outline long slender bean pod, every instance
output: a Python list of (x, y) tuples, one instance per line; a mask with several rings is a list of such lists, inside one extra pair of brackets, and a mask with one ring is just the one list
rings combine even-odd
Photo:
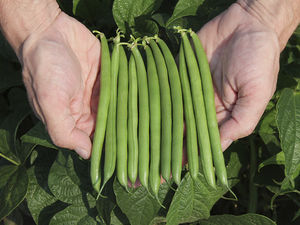
[(197, 134), (194, 115), (192, 99), (190, 87), (187, 71), (185, 59), (185, 55), (183, 47), (183, 44), (181, 43), (179, 55), (179, 72), (181, 81), (184, 103), (184, 113), (186, 125), (186, 132), (187, 148), (188, 166), (190, 174), (193, 179), (196, 179), (199, 171), (198, 154), (197, 138)]
[(131, 50), (134, 56), (137, 68), (138, 88), (139, 112), (139, 116), (138, 120), (139, 126), (138, 133), (139, 131), (138, 138), (139, 145), (138, 147), (139, 151), (138, 156), (138, 164), (139, 169), (138, 171), (141, 184), (148, 189), (149, 165), (149, 110), (148, 87), (146, 70), (143, 59), (138, 48), (136, 43), (134, 43), (131, 48)]
[(216, 115), (214, 92), (213, 84), (209, 66), (207, 59), (206, 54), (199, 38), (195, 32), (190, 32), (193, 42), (200, 70), (203, 87), (204, 99), (207, 118), (209, 134), (210, 138), (211, 145), (214, 164), (216, 170), (216, 174), (218, 178), (223, 185), (228, 186), (227, 175), (223, 154), (220, 141), (220, 137)]
[(138, 93), (137, 76), (136, 65), (135, 60), (133, 55), (130, 56), (129, 65), (129, 85), (128, 108), (128, 176), (133, 186), (135, 183), (137, 178), (138, 170)]
[(186, 32), (181, 32), (182, 41), (183, 41), (184, 48), (190, 81), (191, 85), (192, 95), (193, 102), (195, 115), (199, 146), (200, 150), (200, 159), (202, 164), (204, 175), (208, 183), (213, 187), (215, 187), (215, 177), (212, 158), (211, 148), (209, 135), (205, 108), (201, 81), (199, 69), (196, 58), (188, 38)]
[(117, 92), (117, 88), (119, 69), (119, 51), (120, 47), (118, 44), (118, 40), (114, 39), (115, 42), (111, 58), (111, 84), (110, 88), (111, 94), (110, 101), (108, 118), (106, 131), (105, 144), (105, 150), (103, 182), (100, 192), (101, 192), (104, 186), (111, 177), (115, 171), (116, 159), (116, 122)]
[(98, 192), (100, 191), (101, 180), (100, 165), (101, 158), (103, 145), (105, 134), (107, 119), (108, 110), (110, 101), (110, 87), (111, 79), (110, 62), (111, 64), (110, 58), (110, 54), (108, 45), (107, 40), (104, 34), (100, 32), (101, 48), (101, 65), (100, 84), (100, 88), (98, 108), (96, 123), (96, 126), (94, 134), (92, 150), (91, 161), (90, 175), (92, 184), (94, 189)]
[(150, 111), (150, 148), (151, 152), (150, 157), (150, 169), (149, 176), (150, 186), (156, 197), (158, 194), (160, 183), (160, 145), (161, 123), (161, 114), (160, 97), (160, 93), (158, 77), (155, 63), (153, 55), (149, 46), (145, 45), (145, 48), (147, 60), (147, 70), (149, 91)]
[(172, 176), (176, 184), (179, 185), (181, 178), (182, 165), (183, 145), (183, 132), (184, 128), (183, 115), (183, 99), (181, 86), (179, 74), (175, 60), (171, 52), (165, 42), (161, 39), (157, 39), (157, 42), (164, 56), (167, 67), (170, 84), (171, 89), (172, 107), (172, 155)]
[(123, 46), (119, 46), (120, 56), (119, 65), (118, 88), (117, 111), (117, 177), (121, 185), (127, 189), (128, 180), (127, 179), (127, 133), (128, 99), (128, 61)]
[(161, 102), (161, 117), (162, 121), (161, 146), (161, 173), (163, 178), (169, 183), (171, 171), (171, 159), (172, 137), (172, 108), (170, 88), (169, 84), (167, 67), (166, 66), (165, 60), (157, 44), (154, 40), (150, 40), (150, 45), (153, 52), (154, 57), (157, 70), (158, 74), (160, 88)]

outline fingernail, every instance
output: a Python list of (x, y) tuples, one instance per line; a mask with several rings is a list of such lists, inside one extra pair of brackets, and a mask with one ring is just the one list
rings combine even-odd
[(77, 148), (76, 147), (75, 152), (83, 158), (86, 159), (88, 159), (89, 156), (88, 151), (81, 148)]
[(222, 145), (222, 150), (224, 151), (230, 146), (233, 141), (230, 139), (226, 139), (228, 140), (223, 141), (221, 145)]

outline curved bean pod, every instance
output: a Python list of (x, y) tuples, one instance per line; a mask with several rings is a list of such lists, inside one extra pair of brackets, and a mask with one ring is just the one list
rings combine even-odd
[(128, 162), (128, 176), (132, 184), (132, 187), (135, 183), (137, 178), (138, 168), (138, 93), (137, 78), (137, 74), (135, 60), (133, 55), (130, 56), (129, 65), (129, 85), (128, 108)]
[(119, 46), (120, 55), (119, 66), (118, 87), (117, 110), (117, 177), (121, 185), (127, 189), (128, 180), (127, 179), (127, 130), (128, 100), (128, 61), (123, 46)]
[(183, 149), (183, 131), (184, 133), (183, 99), (181, 86), (179, 74), (175, 60), (171, 52), (165, 42), (161, 39), (157, 39), (157, 42), (164, 56), (168, 72), (171, 90), (172, 106), (172, 154), (172, 176), (174, 180), (178, 186), (181, 181), (182, 161)]
[(100, 84), (100, 88), (98, 108), (95, 131), (94, 133), (92, 150), (90, 171), (90, 175), (93, 188), (98, 192), (100, 191), (101, 180), (100, 165), (101, 158), (103, 145), (105, 134), (107, 119), (108, 111), (110, 100), (110, 87), (111, 79), (110, 62), (111, 64), (110, 58), (110, 54), (108, 45), (107, 40), (104, 34), (100, 32), (101, 48), (101, 61)]
[(193, 106), (191, 93), (189, 81), (187, 71), (185, 59), (185, 55), (183, 47), (183, 43), (181, 43), (179, 55), (179, 72), (181, 81), (184, 103), (184, 111), (186, 126), (187, 153), (188, 161), (188, 167), (192, 178), (195, 179), (197, 178), (199, 170), (198, 155), (197, 136)]
[(216, 171), (216, 175), (223, 185), (228, 186), (227, 175), (223, 154), (221, 145), (220, 141), (220, 137), (217, 119), (216, 114), (215, 104), (214, 91), (212, 79), (209, 66), (207, 59), (206, 54), (199, 38), (195, 32), (191, 32), (191, 36), (193, 41), (198, 62), (200, 70), (203, 87), (204, 100), (207, 118), (209, 132), (213, 158), (214, 164)]
[(204, 175), (208, 183), (213, 187), (215, 187), (215, 177), (212, 158), (211, 148), (208, 130), (206, 114), (204, 102), (203, 93), (200, 75), (199, 69), (195, 55), (191, 46), (188, 38), (186, 32), (181, 32), (181, 35), (183, 42), (186, 59), (189, 74), (191, 86), (193, 102), (197, 128), (198, 140), (200, 151), (200, 158), (202, 165)]
[(161, 118), (162, 122), (161, 145), (161, 173), (163, 178), (169, 183), (171, 171), (171, 159), (172, 137), (172, 108), (170, 88), (169, 84), (167, 67), (166, 66), (165, 60), (157, 44), (154, 40), (150, 40), (150, 45), (153, 52), (159, 80), (161, 100)]
[(150, 146), (151, 150), (150, 161), (150, 171), (149, 176), (150, 186), (156, 197), (158, 194), (160, 183), (160, 144), (161, 122), (161, 114), (160, 97), (160, 93), (159, 84), (156, 67), (154, 59), (150, 47), (146, 45), (145, 48), (147, 60), (147, 70), (149, 90), (150, 110)]
[(111, 84), (110, 89), (111, 93), (108, 117), (105, 140), (105, 150), (103, 182), (100, 193), (104, 186), (114, 173), (116, 161), (116, 122), (117, 92), (117, 88), (119, 69), (119, 51), (120, 47), (116, 42), (112, 51), (111, 62)]
[(136, 43), (130, 48), (133, 54), (135, 59), (137, 69), (138, 87), (139, 111), (139, 116), (138, 120), (139, 128), (138, 133), (139, 131), (138, 138), (139, 145), (138, 147), (139, 151), (138, 156), (139, 178), (142, 185), (148, 189), (149, 165), (149, 107), (148, 90), (147, 77), (144, 62)]

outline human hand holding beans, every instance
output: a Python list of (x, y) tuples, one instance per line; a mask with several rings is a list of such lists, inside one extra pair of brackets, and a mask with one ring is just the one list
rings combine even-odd
[(23, 76), (24, 81), (28, 94), (29, 100), (37, 116), (45, 125), (52, 140), (57, 146), (70, 149), (74, 149), (79, 155), (86, 159), (90, 157), (91, 149), (91, 141), (90, 137), (93, 131), (95, 122), (95, 118), (97, 111), (99, 84), (96, 80), (99, 71), (100, 53), (100, 44), (98, 39), (83, 25), (74, 19), (61, 12), (55, 19), (52, 24), (40, 33), (31, 35), (25, 42), (22, 52)]
[(250, 135), (253, 131), (264, 111), (276, 88), (276, 84), (279, 67), (279, 59), (280, 49), (277, 36), (271, 29), (264, 25), (257, 19), (249, 14), (237, 4), (233, 4), (230, 8), (208, 23), (200, 30), (198, 34), (205, 48), (210, 65), (214, 83), (216, 108), (220, 131), (222, 147), (224, 151), (234, 140)]
[[(28, 0), (18, 1), (0, 0), (0, 27), (5, 36), (16, 52), (23, 66), (23, 76), (29, 99), (36, 114), (45, 125), (53, 141), (57, 146), (76, 150), (78, 154), (85, 158), (89, 158), (91, 151), (91, 135), (94, 129), (99, 87), (96, 80), (99, 72), (100, 50), (99, 42), (84, 25), (60, 11), (56, 1), (49, 0), (34, 2)], [(198, 33), (206, 51), (212, 72), (215, 89), (216, 106), (223, 150), (227, 148), (232, 141), (250, 134), (258, 122), (268, 102), (275, 90), (279, 63), (279, 55), (293, 31), (299, 22), (299, 0), (276, 0), (272, 1), (262, 0), (258, 1), (240, 0), (227, 10), (205, 25)], [(272, 10), (264, 11), (259, 8), (260, 4)], [(23, 8), (15, 6), (21, 3)], [(8, 13), (14, 8), (14, 14)], [(273, 17), (267, 13), (274, 12)]]

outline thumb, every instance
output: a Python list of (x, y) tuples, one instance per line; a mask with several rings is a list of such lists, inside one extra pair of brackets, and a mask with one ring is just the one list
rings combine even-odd
[(267, 105), (269, 98), (264, 98), (257, 93), (253, 95), (246, 95), (239, 98), (233, 108), (229, 119), (223, 122), (220, 127), (220, 133), (221, 143), (223, 151), (227, 149), (233, 141), (237, 140), (237, 139), (245, 137), (249, 135), (253, 132), (263, 113)]
[(62, 95), (56, 96), (48, 96), (43, 99), (40, 103), (46, 127), (51, 138), (54, 144), (60, 147), (74, 150), (82, 157), (86, 159), (90, 157), (91, 149), (91, 141), (89, 135), (85, 132), (77, 127), (76, 126), (76, 122), (74, 118), (71, 113), (70, 106), (70, 102), (69, 98)]

